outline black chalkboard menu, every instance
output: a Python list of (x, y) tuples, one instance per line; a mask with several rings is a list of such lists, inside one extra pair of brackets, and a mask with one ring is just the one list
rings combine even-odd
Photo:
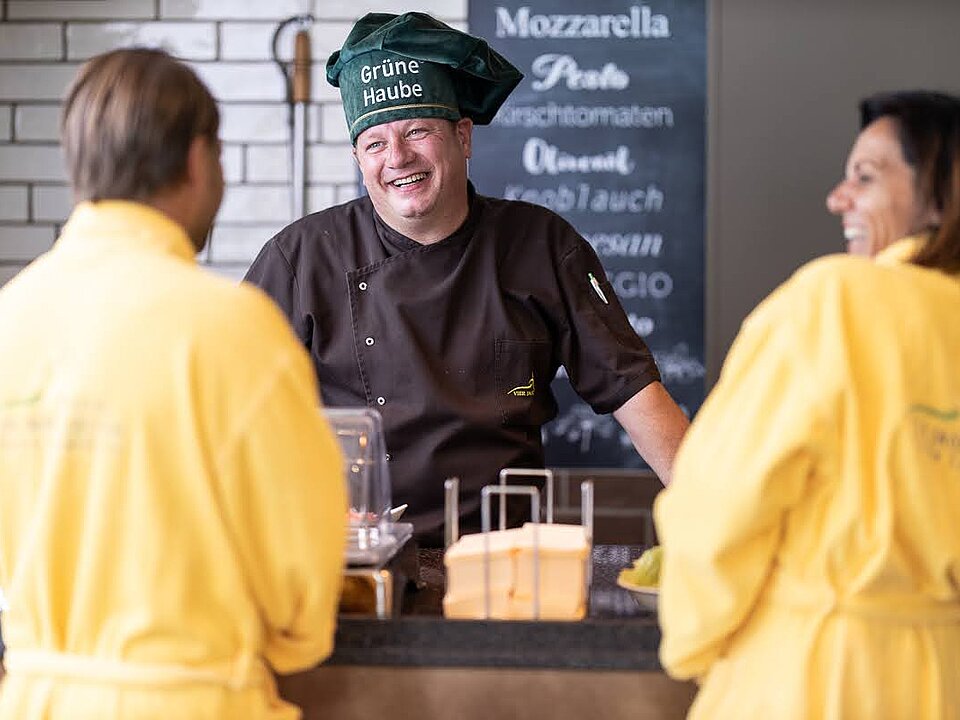
[[(546, 206), (566, 218), (595, 248), (632, 324), (654, 352), (667, 389), (691, 417), (704, 397), (704, 253), (706, 74), (706, 0), (652, 0), (648, 3), (625, 0), (470, 0), (468, 31), (484, 38), (526, 75), (489, 127), (476, 127), (470, 177), (481, 194), (523, 200)], [(561, 372), (553, 386), (560, 405), (560, 415), (543, 430), (548, 464), (553, 467), (630, 468), (646, 467), (613, 416), (597, 416), (573, 391)]]

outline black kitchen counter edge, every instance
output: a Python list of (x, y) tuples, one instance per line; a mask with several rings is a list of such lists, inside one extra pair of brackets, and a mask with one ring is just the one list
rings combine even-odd
[(439, 551), (419, 550), (420, 587), (413, 602), (405, 601), (403, 614), (394, 619), (382, 620), (365, 617), (343, 616), (339, 617), (334, 652), (325, 664), (334, 665), (431, 667), (506, 667), (540, 669), (662, 671), (657, 656), (660, 634), (655, 613), (639, 609), (629, 593), (615, 585), (617, 572), (639, 556), (643, 548), (637, 546), (607, 545), (593, 548), (593, 578), (587, 619), (575, 622), (529, 621), (446, 620), (440, 616), (439, 601), (442, 596), (442, 559)]

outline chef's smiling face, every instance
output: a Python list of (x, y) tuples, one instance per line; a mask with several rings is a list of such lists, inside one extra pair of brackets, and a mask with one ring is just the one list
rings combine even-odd
[(466, 118), (456, 122), (434, 118), (415, 118), (380, 124), (367, 129), (358, 136), (354, 151), (367, 191), (378, 214), (391, 227), (419, 242), (435, 242), (452, 233), (465, 220), (467, 209), (467, 160), (471, 154), (472, 121)]
[(846, 165), (845, 176), (827, 197), (827, 206), (830, 212), (842, 217), (844, 236), (851, 254), (873, 256), (898, 239), (921, 232), (938, 221), (938, 215), (917, 189), (916, 172), (905, 160), (894, 120), (882, 116), (866, 127), (859, 135), (851, 151)]

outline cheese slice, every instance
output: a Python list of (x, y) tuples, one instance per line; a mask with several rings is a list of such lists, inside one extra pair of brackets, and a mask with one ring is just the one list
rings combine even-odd
[[(538, 546), (540, 619), (575, 620), (585, 616), (587, 592), (586, 575), (590, 547), (585, 528), (577, 525), (537, 524), (528, 523), (522, 528), (488, 533), (490, 560), (490, 617), (497, 619), (532, 619), (534, 615), (534, 545)], [(445, 616), (450, 618), (477, 619), (485, 617), (484, 598), (484, 534), (466, 535), (448, 549), (444, 559), (447, 575), (447, 589), (443, 604)]]

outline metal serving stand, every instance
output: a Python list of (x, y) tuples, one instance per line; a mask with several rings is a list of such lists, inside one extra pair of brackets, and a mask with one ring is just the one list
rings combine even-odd
[[(544, 477), (546, 490), (546, 524), (553, 524), (554, 479), (552, 470), (547, 469), (506, 468), (499, 473), (499, 485), (486, 485), (481, 490), (481, 527), (483, 535), (484, 618), (491, 619), (491, 589), (490, 566), (491, 496), (497, 494), (500, 498), (498, 530), (506, 530), (506, 498), (510, 495), (525, 495), (530, 497), (532, 530), (533, 584), (532, 614), (535, 620), (540, 619), (540, 559), (539, 526), (541, 518), (540, 490), (534, 485), (508, 485), (506, 481), (512, 477)], [(449, 547), (459, 539), (459, 478), (451, 478), (445, 481), (445, 549)], [(588, 547), (592, 549), (594, 521), (594, 489), (592, 480), (585, 480), (580, 484), (581, 498), (581, 525), (585, 527)], [(588, 551), (585, 579), (584, 597), (589, 599), (589, 589), (592, 579), (592, 567)]]

